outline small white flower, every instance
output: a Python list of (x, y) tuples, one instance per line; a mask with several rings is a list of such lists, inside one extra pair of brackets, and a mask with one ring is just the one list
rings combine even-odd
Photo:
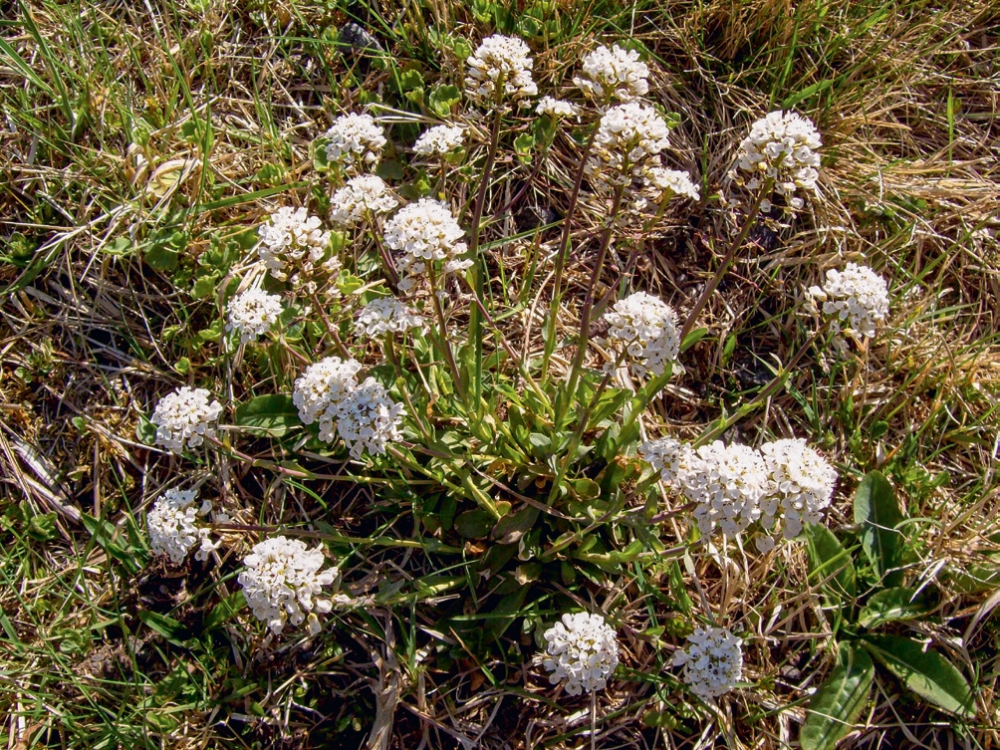
[(584, 59), (580, 76), (574, 77), (573, 82), (588, 96), (600, 102), (606, 102), (614, 98), (626, 103), (638, 97), (645, 96), (649, 88), (647, 79), (649, 75), (648, 66), (640, 60), (639, 55), (635, 50), (625, 50), (616, 45), (611, 49), (603, 45), (587, 55)]
[(646, 188), (651, 195), (654, 203), (659, 204), (666, 198), (676, 196), (684, 196), (696, 201), (700, 200), (700, 192), (698, 186), (693, 183), (689, 173), (660, 167), (652, 167), (644, 174), (644, 183)]
[(222, 405), (217, 401), (210, 401), (211, 395), (207, 389), (194, 389), (184, 386), (163, 397), (158, 403), (151, 418), (151, 422), (157, 426), (155, 442), (174, 452), (182, 452), (186, 446), (192, 448), (200, 446), (206, 437), (215, 437), (215, 424), (222, 412)]
[(343, 361), (338, 357), (329, 357), (309, 366), (305, 371), (294, 383), (293, 401), (304, 424), (308, 425), (319, 421), (319, 438), (326, 442), (332, 442), (335, 438), (335, 431), (340, 405), (358, 385), (357, 375), (362, 365), (354, 359)]
[(197, 496), (196, 490), (184, 491), (169, 489), (155, 501), (153, 508), (147, 515), (147, 524), (150, 540), (150, 547), (153, 553), (169, 556), (173, 563), (179, 564), (184, 561), (192, 548), (198, 543), (200, 536), (197, 521), (198, 516), (203, 514), (194, 506)]
[(308, 620), (308, 629), (311, 635), (317, 634), (321, 628), (317, 614), (327, 614), (332, 608), (331, 600), (322, 596), (324, 586), (332, 585), (338, 573), (337, 567), (320, 570), (325, 560), (321, 546), (310, 550), (302, 541), (279, 536), (260, 542), (254, 546), (251, 554), (244, 559), (245, 570), (240, 573), (237, 580), (243, 588), (245, 598), (254, 616), (266, 624), (274, 634), (280, 634), (287, 622), (296, 627)]
[(667, 366), (677, 360), (680, 345), (677, 314), (671, 307), (658, 298), (639, 291), (616, 303), (604, 317), (610, 326), (607, 334), (611, 348), (624, 350), (630, 364), (630, 368), (636, 377), (645, 377), (648, 373), (656, 376), (663, 375)]
[(468, 68), (465, 86), (470, 98), (487, 104), (498, 103), (506, 98), (515, 100), (537, 95), (537, 87), (531, 76), (533, 63), (528, 46), (520, 39), (498, 35), (494, 35), (485, 39), (472, 56), (466, 59)]
[(459, 257), (467, 252), (467, 245), (461, 241), (465, 234), (454, 218), (447, 204), (433, 199), (423, 198), (404, 207), (386, 222), (384, 240), (387, 246), (398, 253), (397, 266), (401, 277), (399, 288), (406, 291), (416, 283), (414, 277), (427, 276), (428, 265), (444, 260), (443, 274), (451, 273), (471, 266), (472, 262)]
[(643, 167), (669, 146), (669, 131), (666, 121), (653, 107), (637, 102), (630, 102), (610, 108), (602, 117), (593, 142), (593, 154), (587, 164), (586, 171), (589, 176), (603, 178), (612, 184), (625, 184), (635, 176), (641, 176)]
[(543, 662), (545, 669), (553, 673), (548, 678), (553, 685), (565, 680), (567, 693), (578, 696), (582, 691), (593, 692), (604, 689), (608, 679), (619, 663), (619, 646), (616, 634), (601, 615), (588, 613), (563, 614), (560, 620), (544, 633), (547, 657)]
[(821, 456), (801, 439), (784, 439), (763, 444), (760, 450), (763, 457), (770, 482), (768, 493), (761, 501), (761, 524), (766, 529), (773, 529), (777, 519), (782, 518), (784, 538), (791, 539), (800, 534), (804, 523), (819, 523), (822, 519), (822, 511), (830, 505), (837, 478), (836, 470)]
[(808, 295), (813, 301), (823, 301), (822, 310), (824, 314), (834, 316), (831, 328), (834, 332), (839, 331), (842, 323), (846, 321), (848, 330), (862, 336), (871, 337), (876, 334), (877, 324), (885, 320), (889, 313), (889, 299), (886, 281), (869, 267), (849, 262), (843, 272), (832, 269), (827, 272), (826, 281), (823, 286), (810, 288)]
[(388, 443), (402, 438), (398, 428), (402, 418), (403, 405), (392, 401), (388, 396), (386, 389), (373, 378), (369, 377), (340, 403), (337, 412), (337, 432), (348, 446), (352, 457), (359, 458), (366, 451), (370, 454), (384, 454)]
[(765, 465), (759, 452), (748, 446), (739, 444), (725, 446), (720, 440), (695, 450), (695, 470), (684, 478), (684, 492), (696, 505), (693, 515), (701, 532), (709, 535), (717, 526), (725, 536), (734, 537), (745, 530), (760, 517), (759, 503), (769, 490), (769, 482)]
[(371, 220), (375, 216), (387, 214), (396, 209), (399, 202), (382, 179), (375, 175), (362, 175), (349, 180), (344, 187), (336, 191), (332, 196), (330, 218), (331, 222), (348, 226)]
[(319, 217), (309, 215), (305, 208), (282, 207), (268, 217), (258, 230), (259, 235), (258, 254), (271, 276), (281, 281), (291, 280), (293, 284), (299, 280), (301, 275), (308, 275), (321, 269), (333, 272), (338, 267), (335, 258), (323, 262), (330, 243), (331, 233), (321, 229)]
[(399, 333), (414, 329), (421, 328), (425, 325), (423, 318), (397, 299), (389, 297), (374, 299), (363, 307), (357, 314), (355, 320), (355, 330), (358, 335), (373, 337), (379, 336), (389, 333)]
[(271, 295), (259, 288), (250, 288), (230, 300), (228, 307), (228, 320), (226, 331), (236, 331), (240, 334), (242, 343), (254, 340), (260, 335), (267, 333), (278, 319), (282, 312), (281, 299), (278, 295)]
[(577, 116), (579, 112), (579, 108), (575, 105), (567, 101), (554, 98), (546, 95), (539, 99), (536, 109), (536, 113), (540, 115), (548, 115), (554, 119)]
[(665, 437), (645, 442), (640, 445), (637, 450), (640, 457), (650, 465), (653, 470), (659, 472), (663, 481), (668, 485), (680, 489), (687, 475), (692, 471), (697, 469), (696, 457), (692, 448), (687, 444), (670, 437)]
[(742, 678), (743, 657), (741, 640), (731, 633), (728, 629), (715, 627), (697, 628), (689, 637), (686, 649), (675, 652), (673, 666), (683, 666), (683, 679), (695, 694), (704, 699), (716, 698), (731, 690)]
[(372, 167), (377, 164), (387, 142), (382, 127), (377, 124), (372, 116), (366, 114), (350, 113), (337, 117), (332, 127), (323, 135), (327, 139), (326, 154), (329, 162), (338, 164), (349, 173), (357, 173), (363, 167)]
[(420, 135), (414, 146), (414, 152), (423, 156), (446, 155), (463, 148), (466, 129), (460, 126), (439, 125), (429, 128)]
[(769, 114), (752, 125), (750, 133), (740, 144), (737, 156), (737, 168), (745, 174), (745, 185), (752, 190), (758, 190), (767, 178), (774, 179), (774, 189), (789, 199), (789, 206), (794, 209), (803, 206), (801, 199), (792, 197), (799, 188), (815, 193), (817, 189), (818, 169), (820, 165), (820, 157), (817, 151), (822, 145), (820, 136), (812, 121), (793, 112), (783, 112), (779, 110)]

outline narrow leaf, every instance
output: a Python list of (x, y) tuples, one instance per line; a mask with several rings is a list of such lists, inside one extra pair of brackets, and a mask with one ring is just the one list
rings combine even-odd
[(935, 651), (926, 649), (920, 644), (907, 638), (886, 635), (882, 636), (868, 636), (862, 642), (869, 653), (903, 682), (909, 689), (940, 708), (966, 718), (973, 718), (976, 712), (971, 688), (963, 676), (954, 665)]
[(892, 486), (880, 472), (873, 471), (866, 475), (857, 490), (854, 501), (854, 514), (855, 522), (860, 527), (862, 546), (875, 569), (884, 577), (886, 573), (899, 565), (902, 537), (895, 527), (903, 520)]
[(874, 677), (874, 665), (866, 652), (849, 641), (840, 646), (837, 665), (814, 695), (810, 703), (807, 716), (800, 735), (801, 750), (833, 750), (838, 742), (852, 727), (863, 709), (869, 695)]
[(810, 581), (815, 584), (821, 584), (831, 597), (845, 600), (851, 605), (856, 595), (856, 574), (852, 559), (835, 535), (826, 527), (816, 524), (809, 524), (807, 528)]
[(922, 616), (928, 611), (929, 607), (925, 597), (917, 595), (915, 589), (898, 587), (880, 590), (870, 598), (861, 611), (858, 622), (867, 629), (886, 622), (911, 620)]

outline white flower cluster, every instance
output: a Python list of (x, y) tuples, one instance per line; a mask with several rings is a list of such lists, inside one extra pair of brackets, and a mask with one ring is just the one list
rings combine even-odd
[(388, 442), (401, 439), (401, 435), (398, 429), (404, 405), (392, 401), (384, 387), (373, 378), (369, 377), (342, 401), (337, 412), (337, 429), (340, 436), (348, 446), (352, 457), (358, 459), (366, 450), (371, 454), (384, 454)]
[(387, 333), (399, 333), (418, 328), (422, 328), (424, 324), (423, 318), (397, 299), (390, 297), (376, 299), (365, 305), (357, 314), (355, 320), (355, 331), (360, 335), (371, 337), (381, 336)]
[(824, 314), (835, 316), (831, 326), (833, 331), (839, 331), (841, 322), (847, 320), (850, 330), (864, 336), (871, 337), (875, 335), (877, 323), (885, 320), (889, 312), (889, 297), (885, 280), (870, 268), (849, 262), (843, 272), (832, 269), (827, 272), (826, 281), (822, 287), (815, 286), (809, 289), (808, 295), (813, 302), (823, 301), (822, 310)]
[(784, 538), (791, 539), (800, 533), (804, 522), (816, 523), (822, 520), (822, 510), (829, 506), (837, 477), (834, 468), (802, 440), (781, 440), (767, 443), (758, 451), (741, 444), (724, 445), (720, 440), (696, 449), (669, 436), (644, 443), (639, 448), (639, 455), (660, 475), (662, 480), (696, 505), (693, 514), (700, 531), (707, 536), (717, 527), (727, 536), (736, 536), (757, 521), (766, 533), (755, 538), (755, 544), (763, 553), (774, 547), (773, 535), (780, 525)]
[(375, 175), (362, 175), (351, 179), (341, 188), (334, 193), (331, 200), (330, 220), (335, 223), (350, 226), (369, 220), (376, 216), (391, 213), (400, 203), (382, 179)]
[(242, 343), (254, 340), (260, 335), (267, 333), (278, 319), (282, 312), (281, 299), (278, 295), (272, 295), (259, 288), (250, 288), (233, 298), (228, 305), (228, 320), (226, 331), (236, 331), (240, 334)]
[[(838, 476), (835, 469), (802, 439), (784, 439), (762, 444), (760, 451), (764, 460), (770, 484), (768, 495), (761, 501), (761, 524), (766, 529), (774, 528), (778, 516), (782, 521), (784, 538), (789, 540), (801, 533), (804, 522), (817, 523), (822, 520), (822, 511), (830, 505)], [(758, 538), (758, 547), (770, 548), (771, 537)]]
[(372, 116), (366, 114), (351, 113), (337, 117), (332, 127), (323, 135), (327, 139), (326, 152), (328, 162), (340, 164), (348, 173), (355, 173), (362, 167), (374, 166), (381, 159), (381, 153), (387, 142), (382, 127), (377, 124)]
[(649, 89), (647, 79), (649, 75), (648, 66), (640, 60), (638, 52), (634, 50), (625, 50), (616, 45), (611, 49), (603, 45), (587, 55), (584, 59), (580, 76), (574, 77), (573, 82), (588, 96), (600, 102), (607, 102), (615, 98), (625, 103), (639, 97), (645, 96)]
[[(154, 554), (167, 555), (175, 565), (182, 563), (195, 545), (199, 543), (199, 549), (195, 557), (201, 561), (207, 560), (211, 552), (219, 546), (220, 542), (209, 539), (210, 529), (198, 526), (198, 518), (206, 515), (212, 511), (212, 503), (206, 500), (197, 510), (194, 505), (197, 498), (197, 490), (182, 491), (175, 489), (169, 489), (155, 501), (153, 508), (147, 515), (147, 526), (150, 539), (150, 547)], [(229, 519), (226, 514), (217, 513), (213, 519), (216, 523), (226, 523)]]
[(653, 107), (637, 102), (630, 102), (610, 108), (603, 116), (594, 138), (593, 155), (589, 160), (586, 169), (588, 175), (604, 178), (613, 184), (625, 184), (634, 176), (640, 176), (644, 163), (651, 157), (657, 156), (669, 146), (669, 130), (663, 117)]
[(258, 246), (258, 254), (271, 276), (281, 281), (299, 282), (301, 273), (307, 275), (320, 268), (333, 272), (338, 265), (334, 258), (323, 263), (330, 242), (331, 234), (321, 229), (319, 217), (310, 215), (304, 207), (296, 209), (281, 207), (257, 229), (261, 240)]
[(217, 401), (210, 401), (211, 395), (207, 389), (192, 389), (186, 385), (163, 397), (158, 403), (151, 418), (151, 422), (157, 427), (155, 442), (174, 452), (181, 452), (186, 446), (192, 448), (200, 446), (206, 437), (215, 437), (215, 424), (222, 412), (223, 406)]
[(562, 117), (570, 117), (575, 116), (580, 112), (577, 106), (567, 101), (554, 98), (547, 95), (539, 99), (536, 109), (536, 113), (540, 115), (548, 115), (554, 119)]
[(716, 698), (731, 690), (742, 678), (743, 657), (741, 640), (731, 633), (728, 629), (715, 627), (697, 628), (688, 638), (687, 648), (676, 652), (673, 661), (673, 666), (683, 666), (683, 679), (695, 694), (704, 699)]
[(660, 204), (665, 198), (669, 199), (675, 196), (684, 196), (696, 201), (700, 200), (700, 192), (698, 186), (692, 181), (689, 173), (681, 171), (668, 169), (661, 167), (652, 167), (644, 174), (644, 183), (645, 187), (652, 197), (655, 204)]
[(355, 359), (344, 361), (337, 357), (330, 357), (309, 366), (294, 384), (293, 401), (303, 422), (308, 425), (318, 421), (320, 439), (327, 442), (335, 441), (335, 430), (348, 446), (353, 457), (358, 459), (365, 450), (371, 453), (382, 454), (388, 441), (400, 439), (398, 428), (404, 406), (391, 401), (385, 388), (372, 378), (367, 378), (360, 386), (356, 377), (362, 366)]
[(637, 292), (617, 302), (604, 318), (610, 325), (607, 335), (613, 349), (623, 347), (630, 362), (630, 369), (636, 377), (643, 377), (648, 374), (663, 375), (667, 366), (677, 360), (680, 345), (677, 314), (671, 307), (658, 298), (643, 292)]
[(469, 268), (473, 261), (459, 259), (467, 250), (466, 244), (460, 241), (465, 234), (444, 202), (428, 198), (423, 198), (404, 207), (387, 221), (384, 233), (384, 240), (387, 246), (401, 254), (396, 263), (402, 277), (398, 287), (406, 292), (416, 284), (413, 277), (425, 275), (428, 271), (428, 262), (445, 261), (442, 272), (446, 274)]
[(332, 609), (331, 599), (321, 598), (323, 587), (331, 585), (339, 574), (336, 566), (320, 571), (325, 559), (321, 548), (308, 549), (302, 541), (279, 536), (257, 543), (243, 562), (246, 567), (238, 576), (238, 581), (243, 588), (245, 598), (254, 616), (266, 624), (274, 634), (280, 634), (288, 620), (297, 627), (307, 620), (310, 635), (316, 635), (321, 628), (317, 615), (327, 613)]
[[(815, 192), (820, 158), (816, 152), (822, 145), (820, 136), (812, 121), (793, 112), (783, 112), (778, 110), (753, 123), (750, 133), (739, 145), (737, 166), (749, 175), (745, 185), (752, 190), (758, 190), (763, 184), (765, 179), (772, 178), (776, 190), (789, 199), (788, 204), (793, 209), (800, 209), (804, 204), (802, 199), (794, 196), (797, 189)], [(762, 204), (762, 210), (770, 211), (770, 202), (765, 200)]]
[(469, 67), (465, 83), (470, 98), (488, 103), (498, 103), (505, 97), (516, 100), (537, 95), (537, 87), (532, 78), (531, 72), (533, 63), (528, 46), (520, 39), (498, 35), (493, 35), (483, 40), (473, 55), (466, 60)]
[(546, 670), (552, 672), (549, 679), (553, 685), (565, 679), (567, 692), (571, 695), (579, 695), (582, 691), (593, 692), (604, 689), (608, 679), (619, 663), (619, 646), (614, 629), (609, 626), (600, 614), (585, 613), (563, 614), (560, 621), (556, 623), (544, 633), (547, 657), (543, 663)]
[(414, 145), (414, 150), (416, 154), (427, 156), (438, 155), (446, 155), (463, 148), (466, 129), (461, 126), (438, 125), (430, 128), (422, 133)]
[(305, 371), (294, 383), (293, 402), (298, 410), (300, 419), (307, 425), (319, 421), (319, 438), (330, 443), (335, 439), (334, 431), (341, 404), (358, 385), (357, 375), (361, 368), (361, 364), (353, 359), (344, 361), (334, 355), (308, 366)]

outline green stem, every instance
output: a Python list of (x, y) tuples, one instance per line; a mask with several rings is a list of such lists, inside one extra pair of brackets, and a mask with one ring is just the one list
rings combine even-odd
[[(482, 261), (479, 256), (480, 225), (485, 203), (486, 193), (491, 176), (498, 148), (502, 111), (499, 105), (496, 109), (491, 129), (490, 145), (473, 209), (470, 245), (470, 253), (473, 260), (473, 288), (477, 298), (482, 299), (484, 295), (484, 279), (485, 275)], [(478, 414), (482, 396), (482, 318), (478, 308), (472, 307), (470, 323), (470, 333), (474, 347), (474, 365), (475, 369), (474, 392), (475, 407)]]
[(698, 316), (725, 275), (735, 256), (736, 251), (742, 246), (758, 214), (765, 195), (770, 195), (774, 184), (774, 178), (769, 178), (757, 196), (746, 218), (739, 234), (730, 245), (721, 265), (712, 279), (702, 292), (688, 316), (680, 335), (682, 343), (693, 328)]

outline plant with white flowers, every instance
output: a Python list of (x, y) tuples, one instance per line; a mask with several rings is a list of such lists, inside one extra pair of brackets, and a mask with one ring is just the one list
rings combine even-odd
[[(760, 190), (769, 180), (773, 188), (787, 199), (789, 208), (798, 209), (804, 205), (803, 200), (794, 194), (800, 190), (816, 193), (820, 157), (817, 151), (822, 145), (821, 138), (812, 121), (791, 111), (785, 112), (779, 110), (770, 113), (765, 117), (753, 123), (750, 133), (740, 144), (737, 156), (737, 168), (746, 175), (737, 179), (752, 191)], [(760, 206), (765, 212), (771, 209), (766, 195)]]
[(310, 635), (319, 634), (321, 627), (317, 614), (327, 614), (332, 608), (331, 600), (323, 596), (323, 587), (332, 585), (339, 572), (335, 566), (321, 571), (325, 558), (321, 547), (310, 549), (300, 540), (277, 536), (258, 543), (244, 560), (245, 570), (240, 573), (237, 580), (242, 587), (245, 599), (255, 617), (266, 624), (273, 634), (280, 634), (288, 622), (297, 627), (306, 621)]
[[(804, 523), (819, 523), (822, 519), (822, 511), (830, 505), (837, 480), (837, 471), (802, 439), (783, 439), (763, 444), (760, 449), (766, 468), (770, 485), (768, 493), (761, 501), (761, 524), (764, 529), (773, 529), (780, 518), (782, 524), (784, 538), (789, 540), (801, 533)], [(766, 552), (773, 544), (769, 537), (757, 537), (757, 546)]]
[(602, 45), (584, 57), (580, 75), (573, 78), (573, 83), (581, 89), (584, 94), (600, 103), (606, 103), (613, 99), (625, 102), (647, 95), (649, 88), (648, 81), (649, 69), (635, 50), (624, 50), (616, 44), (612, 49)]
[(294, 286), (316, 272), (322, 271), (333, 273), (339, 268), (337, 259), (329, 256), (331, 233), (322, 229), (319, 217), (309, 214), (306, 208), (293, 209), (289, 207), (282, 207), (270, 215), (258, 230), (259, 235), (258, 256), (272, 277), (281, 281), (290, 281)]
[(392, 333), (402, 333), (410, 330), (423, 328), (424, 324), (424, 319), (401, 301), (391, 297), (376, 298), (364, 306), (356, 313), (354, 328), (356, 333), (361, 336), (374, 337)]
[(494, 35), (485, 39), (476, 50), (466, 61), (468, 68), (465, 82), (466, 90), (471, 99), (487, 104), (499, 104), (506, 99), (520, 100), (537, 95), (537, 87), (532, 78), (533, 61), (528, 46), (521, 39), (499, 35)]
[(551, 672), (549, 680), (552, 685), (566, 681), (566, 691), (571, 695), (578, 695), (585, 691), (590, 693), (604, 689), (609, 678), (619, 663), (619, 643), (614, 629), (609, 626), (602, 615), (583, 612), (564, 615), (543, 634), (546, 645), (546, 657), (543, 662), (545, 669)]
[(540, 98), (535, 109), (536, 113), (540, 115), (546, 115), (554, 119), (577, 116), (579, 113), (579, 108), (570, 102), (546, 95)]
[(403, 405), (392, 401), (384, 387), (373, 378), (369, 377), (349, 393), (338, 406), (336, 420), (338, 434), (346, 443), (353, 458), (360, 458), (364, 452), (377, 455), (385, 454), (387, 443), (400, 440), (401, 435), (398, 429), (402, 419)]
[(390, 213), (398, 207), (399, 201), (381, 178), (375, 175), (361, 175), (350, 180), (332, 195), (330, 218), (331, 222), (347, 226), (354, 226), (362, 222), (371, 221), (376, 217)]
[(387, 143), (383, 129), (370, 114), (359, 113), (348, 113), (337, 118), (332, 126), (324, 135), (326, 142), (325, 149), (327, 160), (349, 174), (359, 173), (363, 169), (372, 169), (379, 161), (383, 150)]
[(822, 313), (832, 316), (830, 326), (833, 332), (839, 332), (846, 321), (845, 331), (848, 335), (870, 337), (875, 336), (878, 324), (888, 318), (890, 301), (886, 281), (869, 267), (850, 262), (843, 271), (829, 269), (824, 285), (809, 288), (807, 296), (814, 307), (816, 302), (822, 301)]
[(592, 177), (605, 180), (614, 185), (625, 185), (634, 177), (641, 177), (643, 168), (669, 146), (669, 129), (665, 120), (653, 107), (637, 102), (630, 102), (610, 108), (602, 117), (593, 141), (593, 153), (586, 167), (587, 173)]
[(673, 659), (673, 666), (683, 667), (683, 680), (695, 694), (706, 700), (718, 697), (730, 691), (742, 678), (743, 657), (741, 640), (727, 629), (718, 627), (705, 627), (696, 629), (687, 639), (687, 647), (676, 652)]
[[(150, 541), (150, 547), (153, 553), (168, 556), (174, 564), (181, 564), (196, 544), (200, 547), (194, 558), (200, 561), (207, 560), (212, 551), (218, 548), (220, 542), (210, 540), (210, 528), (199, 525), (199, 519), (212, 512), (212, 503), (207, 500), (199, 507), (194, 507), (198, 494), (196, 490), (183, 491), (171, 488), (158, 498), (147, 515), (147, 525)], [(217, 523), (225, 523), (230, 519), (224, 513), (217, 513), (212, 520)]]
[(214, 438), (216, 424), (224, 408), (219, 402), (211, 399), (209, 390), (184, 386), (163, 397), (158, 403), (150, 420), (157, 427), (155, 442), (171, 451), (180, 452), (186, 447), (193, 448), (202, 445), (205, 437)]
[(423, 156), (445, 156), (464, 148), (466, 129), (461, 126), (438, 125), (430, 128), (422, 133), (414, 145), (414, 153)]
[(399, 288), (406, 292), (415, 285), (416, 279), (436, 274), (436, 263), (443, 262), (441, 273), (447, 274), (466, 269), (472, 265), (472, 261), (459, 257), (467, 252), (467, 245), (461, 241), (465, 234), (452, 214), (447, 204), (430, 198), (423, 198), (406, 206), (386, 221), (384, 240), (387, 246), (398, 253), (396, 264), (401, 276)]
[(671, 307), (658, 298), (643, 292), (637, 292), (622, 300), (618, 301), (604, 317), (610, 327), (607, 334), (610, 346), (629, 360), (631, 370), (636, 377), (644, 377), (649, 374), (660, 376), (677, 361), (680, 345), (677, 314)]
[(238, 332), (242, 343), (246, 343), (269, 331), (277, 321), (282, 312), (281, 298), (277, 295), (270, 294), (259, 288), (250, 288), (233, 298), (228, 305), (228, 321), (225, 330)]
[(361, 364), (353, 359), (344, 360), (334, 356), (326, 358), (307, 367), (302, 375), (294, 382), (293, 403), (297, 408), (300, 418), (304, 424), (309, 425), (319, 421), (319, 438), (327, 443), (335, 440), (335, 430), (341, 404), (358, 385), (357, 375), (361, 369)]
[(668, 169), (661, 167), (653, 167), (644, 172), (644, 187), (651, 197), (653, 203), (659, 205), (677, 196), (687, 197), (695, 201), (700, 200), (700, 192), (698, 186), (692, 181), (689, 172)]

